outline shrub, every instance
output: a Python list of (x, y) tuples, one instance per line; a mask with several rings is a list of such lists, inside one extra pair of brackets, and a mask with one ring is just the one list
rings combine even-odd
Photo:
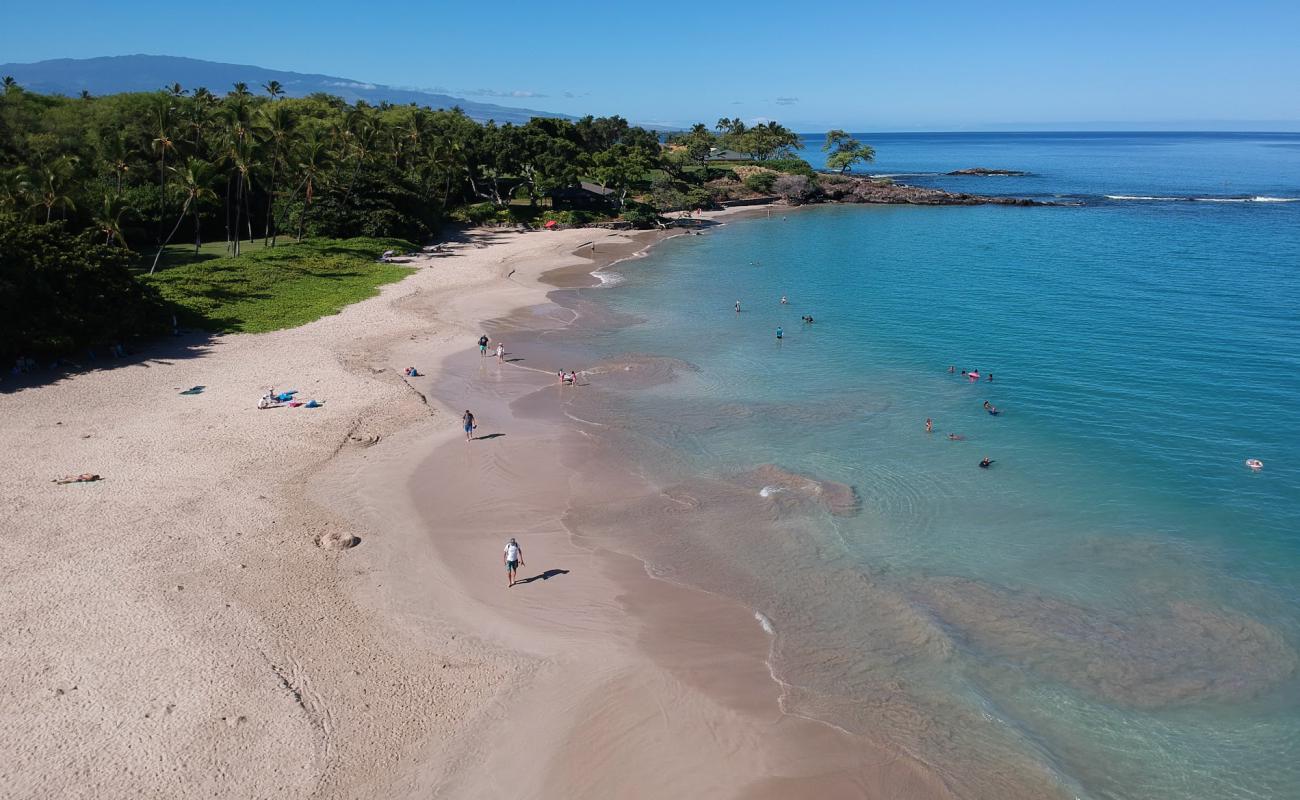
[(451, 218), (461, 222), (477, 225), (481, 225), (499, 220), (501, 215), (506, 214), (505, 209), (499, 209), (490, 201), (471, 205), (463, 206), (450, 213)]
[(136, 279), (129, 270), (130, 252), (100, 244), (98, 236), (89, 232), (75, 236), (67, 233), (59, 222), (47, 225), (22, 222), (15, 218), (0, 216), (0, 355), (6, 362), (18, 355), (50, 357), (101, 344), (110, 344), (165, 331), (168, 317), (159, 292)]
[(627, 205), (621, 214), (620, 218), (631, 223), (638, 228), (653, 228), (658, 222), (659, 215), (650, 206), (637, 203)]
[(745, 177), (743, 182), (745, 187), (755, 192), (762, 194), (770, 194), (777, 179), (777, 174), (766, 170), (762, 170), (753, 172)]
[(763, 162), (763, 166), (777, 172), (805, 176), (811, 178), (816, 173), (808, 162), (796, 157), (788, 157), (790, 158), (773, 159)]

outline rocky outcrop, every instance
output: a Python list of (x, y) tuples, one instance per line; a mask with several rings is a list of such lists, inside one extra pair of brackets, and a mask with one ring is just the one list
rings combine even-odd
[[(979, 205), (990, 204), (1024, 206), (1054, 205), (1049, 203), (1021, 198), (988, 196), (951, 192), (940, 189), (910, 186), (886, 180), (841, 176), (836, 176), (838, 180), (823, 180), (820, 189), (821, 199), (836, 202), (875, 204), (951, 205)], [(810, 202), (816, 202), (818, 198), (810, 198)]]
[(975, 167), (948, 172), (947, 175), (952, 176), (1023, 176), (1029, 173), (1017, 170), (982, 168), (983, 167)]

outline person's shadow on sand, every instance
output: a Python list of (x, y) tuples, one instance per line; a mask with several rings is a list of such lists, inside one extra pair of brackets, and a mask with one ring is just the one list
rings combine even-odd
[(570, 571), (563, 569), (549, 569), (542, 573), (525, 579), (520, 579), (515, 582), (516, 585), (531, 583), (539, 579), (545, 581), (560, 575), (566, 575)]
[(491, 433), (473, 437), (473, 441), (489, 440), (505, 436), (507, 434), (501, 433)]

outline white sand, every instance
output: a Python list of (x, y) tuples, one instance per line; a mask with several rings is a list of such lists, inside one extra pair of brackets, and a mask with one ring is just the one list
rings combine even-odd
[[(134, 363), (0, 395), (0, 577), (0, 797), (648, 797), (785, 796), (796, 786), (826, 796), (944, 796), (945, 788), (911, 760), (778, 711), (779, 688), (765, 673), (765, 635), (743, 607), (647, 578), (639, 562), (576, 546), (559, 523), (569, 475), (552, 461), (554, 428), (510, 418), (508, 401), (553, 379), (517, 364), (437, 371), (444, 358), (472, 347), (482, 321), (543, 300), (538, 274), (579, 260), (569, 253), (583, 241), (626, 242), (619, 234), (577, 230), (530, 234), (478, 231), (420, 261), (417, 273), (335, 316), (286, 332), (220, 337), (189, 352), (159, 349)], [(459, 390), (486, 430), (508, 435), (470, 444), (460, 441), (458, 411), (427, 405), (423, 395), (436, 380), (444, 397)], [(554, 567), (569, 573), (506, 590), (499, 552), (511, 532), (525, 544), (524, 578)], [(255, 409), (257, 397), (270, 385), (324, 401), (323, 409)], [(99, 473), (103, 482), (64, 486), (50, 479), (80, 471)], [(695, 627), (736, 632), (725, 641), (693, 641)], [(361, 541), (349, 550), (317, 546), (354, 537)], [(430, 375), (405, 381), (400, 369), (410, 364)], [(645, 606), (670, 615), (651, 626)], [(208, 388), (196, 397), (177, 392), (198, 383)]]

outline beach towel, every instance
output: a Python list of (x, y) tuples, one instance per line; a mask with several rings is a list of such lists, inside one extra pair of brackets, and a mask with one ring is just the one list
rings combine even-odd
[(198, 385), (186, 390), (179, 392), (179, 394), (184, 395), (196, 395), (202, 393), (206, 387), (202, 385)]
[(304, 407), (309, 408), (317, 408), (323, 406), (323, 401), (319, 402), (313, 399), (307, 403)]

